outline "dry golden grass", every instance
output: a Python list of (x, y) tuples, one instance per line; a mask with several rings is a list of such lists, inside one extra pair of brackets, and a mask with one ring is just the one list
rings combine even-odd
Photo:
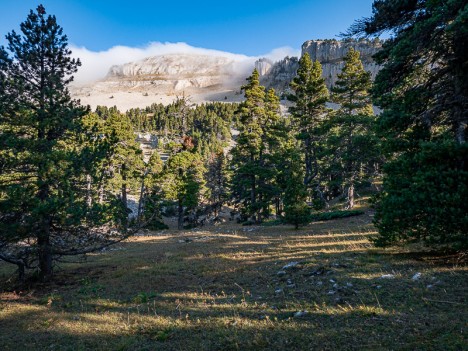
[[(368, 239), (376, 233), (367, 214), (359, 217), (316, 223), (297, 231), (288, 226), (266, 227), (244, 227), (230, 223), (183, 232), (169, 230), (149, 236), (135, 237), (119, 246), (117, 250), (91, 256), (84, 264), (69, 263), (57, 267), (54, 284), (46, 286), (32, 283), (26, 287), (15, 286), (13, 268), (0, 262), (0, 350), (313, 350), (373, 350), (380, 349), (403, 350), (463, 350), (467, 344), (466, 329), (468, 319), (466, 301), (468, 284), (466, 266), (453, 259), (412, 254), (402, 249), (380, 250), (373, 248)], [(301, 263), (295, 268), (278, 277), (284, 265), (294, 261)], [(411, 279), (417, 271), (422, 274), (420, 280)], [(383, 274), (392, 274), (394, 278), (382, 279)], [(294, 316), (298, 311), (307, 311), (300, 316)]]

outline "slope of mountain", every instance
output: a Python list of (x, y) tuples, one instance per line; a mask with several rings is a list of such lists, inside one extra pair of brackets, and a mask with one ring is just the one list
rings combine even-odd
[(217, 57), (205, 55), (173, 54), (151, 57), (138, 62), (133, 62), (118, 66), (111, 67), (106, 78), (106, 82), (116, 82), (125, 87), (150, 87), (154, 85), (170, 91), (179, 91), (188, 88), (205, 88), (225, 84), (234, 74), (235, 62), (225, 57)]
[[(259, 71), (262, 85), (274, 88), (281, 94), (289, 89), (289, 84), (294, 77), (298, 67), (298, 57), (287, 57), (277, 62), (262, 58), (256, 61), (252, 58), (237, 60), (229, 57), (198, 54), (167, 54), (145, 58), (140, 61), (110, 67), (105, 79), (86, 86), (74, 87), (72, 93), (74, 97), (80, 99), (83, 104), (89, 104), (93, 108), (99, 105), (116, 106), (122, 110), (137, 107), (143, 107), (156, 103), (168, 104), (183, 95), (189, 97), (193, 103), (212, 101), (241, 101), (243, 97), (240, 91), (241, 86), (254, 67)], [(313, 60), (319, 60), (322, 64), (324, 77), (329, 88), (333, 85), (344, 64), (343, 58), (351, 47), (361, 52), (364, 68), (375, 76), (379, 69), (372, 57), (381, 47), (381, 42), (364, 40), (359, 41), (349, 40), (345, 41), (329, 40), (309, 40), (302, 45), (302, 55), (307, 51)]]
[(216, 101), (239, 101), (242, 97), (239, 92), (239, 88), (248, 72), (245, 68), (252, 65), (251, 64), (221, 56), (216, 56), (192, 54), (168, 54), (164, 55), (149, 57), (139, 61), (111, 67), (103, 80), (84, 86), (72, 88), (73, 97), (80, 99), (83, 104), (89, 104), (93, 108), (98, 105), (116, 106), (123, 110), (135, 107), (144, 107), (154, 103), (168, 104), (179, 96), (189, 96), (193, 102)]

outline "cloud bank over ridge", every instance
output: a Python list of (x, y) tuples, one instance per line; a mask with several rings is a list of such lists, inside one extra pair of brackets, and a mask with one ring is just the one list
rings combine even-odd
[(277, 61), (282, 59), (286, 56), (299, 56), (301, 51), (288, 47), (277, 48), (263, 55), (257, 56), (249, 56), (211, 49), (195, 47), (182, 42), (174, 43), (169, 43), (153, 42), (141, 48), (136, 47), (116, 46), (104, 51), (97, 52), (89, 50), (84, 47), (70, 46), (72, 52), (72, 56), (80, 59), (82, 64), (75, 76), (74, 84), (81, 85), (94, 82), (105, 77), (110, 67), (114, 65), (120, 65), (131, 62), (139, 61), (147, 57), (174, 54), (186, 54), (216, 56), (226, 57), (236, 63), (236, 68), (240, 74), (249, 72), (253, 67), (255, 61), (261, 57), (265, 57), (273, 61)]

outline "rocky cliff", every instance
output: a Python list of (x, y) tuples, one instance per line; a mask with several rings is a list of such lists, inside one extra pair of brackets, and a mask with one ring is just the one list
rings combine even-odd
[(261, 84), (269, 88), (274, 88), (277, 92), (281, 93), (288, 90), (289, 84), (295, 76), (298, 68), (298, 57), (287, 57), (277, 62), (273, 63), (267, 71), (259, 71)]
[(190, 97), (191, 101), (197, 103), (209, 101), (240, 101), (243, 97), (239, 92), (239, 87), (245, 82), (245, 78), (253, 66), (253, 60), (245, 62), (241, 59), (224, 56), (175, 53), (148, 57), (142, 60), (110, 67), (105, 79), (83, 86), (73, 87), (72, 92), (74, 98), (80, 99), (83, 104), (88, 104), (94, 108), (99, 105), (110, 106), (115, 106), (124, 111), (131, 108), (148, 106), (154, 103), (169, 104), (182, 95)]
[[(323, 73), (327, 86), (330, 87), (336, 82), (337, 76), (341, 71), (344, 65), (343, 59), (351, 47), (360, 52), (365, 70), (371, 72), (373, 79), (380, 68), (371, 57), (381, 49), (381, 42), (364, 40), (359, 41), (349, 40), (345, 41), (329, 40), (311, 40), (305, 42), (302, 46), (302, 55), (307, 52), (311, 57), (312, 60), (318, 60), (322, 65)], [(273, 63), (269, 69), (265, 69), (261, 72), (261, 81), (265, 86), (274, 88), (279, 92), (283, 92), (288, 89), (289, 84), (294, 77), (298, 67), (298, 59), (294, 57), (291, 58), (287, 57), (280, 61)]]
[(132, 62), (122, 65), (111, 67), (106, 78), (106, 82), (115, 82), (127, 87), (144, 86), (148, 86), (152, 88), (159, 87), (174, 91), (181, 91), (187, 88), (205, 88), (223, 84), (235, 75), (235, 62), (227, 57), (203, 55), (185, 54), (171, 54), (151, 57), (137, 62)]
[[(90, 104), (93, 108), (98, 105), (112, 106), (116, 105), (123, 110), (135, 107), (144, 107), (156, 102), (167, 104), (182, 95), (190, 96), (193, 102), (198, 103), (208, 101), (243, 101), (243, 95), (239, 91), (241, 85), (245, 83), (245, 79), (252, 71), (254, 64), (260, 74), (261, 83), (269, 88), (273, 87), (281, 94), (289, 89), (289, 84), (296, 74), (298, 66), (298, 57), (286, 57), (276, 63), (264, 58), (256, 61), (251, 57), (236, 58), (232, 56), (175, 53), (149, 57), (139, 61), (111, 67), (105, 79), (88, 85), (74, 88), (72, 92), (74, 97), (80, 99), (85, 104)], [(319, 60), (322, 64), (324, 77), (329, 87), (333, 85), (344, 64), (343, 58), (351, 47), (361, 52), (364, 68), (375, 76), (379, 68), (371, 58), (381, 47), (381, 42), (359, 41), (312, 40), (302, 44), (302, 54), (308, 52), (313, 60)]]

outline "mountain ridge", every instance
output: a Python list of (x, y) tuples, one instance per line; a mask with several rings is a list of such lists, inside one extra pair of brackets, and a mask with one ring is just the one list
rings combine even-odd
[[(255, 60), (238, 60), (220, 55), (169, 53), (160, 55), (147, 57), (141, 60), (110, 67), (104, 79), (84, 86), (73, 88), (72, 93), (74, 97), (93, 107), (100, 105), (111, 106), (115, 105), (123, 110), (136, 107), (144, 107), (154, 103), (169, 104), (181, 95), (190, 96), (194, 103), (213, 101), (242, 101), (243, 97), (240, 91), (241, 86), (254, 67), (259, 71), (261, 83), (268, 88), (273, 88), (280, 94), (288, 92), (290, 83), (297, 71), (299, 58), (287, 56), (281, 60), (274, 62), (265, 57)], [(364, 67), (374, 77), (380, 68), (371, 57), (381, 49), (381, 41), (357, 40), (340, 41), (336, 40), (310, 40), (303, 43), (301, 55), (308, 53), (313, 60), (318, 60), (322, 63), (323, 75), (328, 87), (332, 86), (344, 65), (343, 58), (351, 47), (360, 52)]]

